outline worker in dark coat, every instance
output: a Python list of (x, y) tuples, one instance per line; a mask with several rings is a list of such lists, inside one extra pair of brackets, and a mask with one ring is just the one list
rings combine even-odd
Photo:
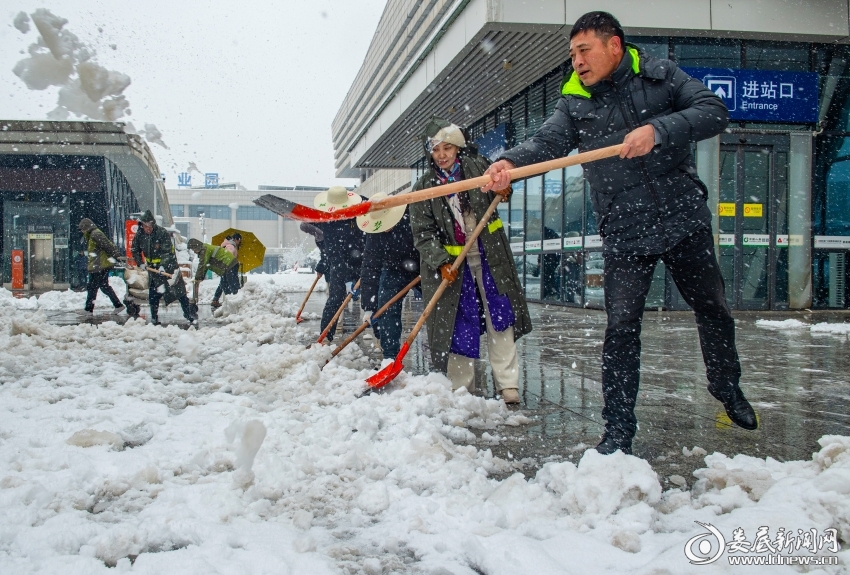
[[(359, 278), (364, 246), (364, 233), (359, 230), (355, 220), (349, 219), (314, 224), (323, 234), (321, 254), (322, 258), (317, 267), (317, 272), (324, 273), (328, 284), (328, 297), (322, 314), (321, 327), (322, 332), (327, 327), (348, 293), (353, 293), (355, 284)], [(314, 206), (323, 211), (331, 211), (359, 203), (365, 199), (341, 186), (333, 186), (328, 191), (317, 194), (314, 200)], [(327, 336), (328, 341), (332, 341), (336, 328), (335, 324), (330, 330)]]
[(123, 254), (107, 236), (89, 218), (83, 218), (78, 225), (86, 244), (87, 269), (88, 273), (87, 297), (84, 309), (86, 313), (93, 314), (94, 304), (98, 290), (107, 295), (114, 307), (115, 313), (119, 312), (125, 308), (109, 283), (109, 274)]
[[(138, 231), (133, 240), (131, 250), (132, 256), (140, 268), (149, 271), (149, 301), (152, 324), (159, 325), (158, 315), (160, 299), (164, 298), (166, 306), (175, 301), (179, 301), (185, 318), (192, 324), (197, 323), (197, 317), (193, 311), (186, 292), (186, 287), (179, 269), (174, 247), (169, 232), (157, 224), (152, 213), (149, 209), (142, 216)], [(156, 272), (166, 272), (169, 277)]]
[(579, 18), (570, 31), (570, 53), (573, 69), (567, 76), (553, 114), (531, 138), (505, 154), (487, 170), (493, 181), (481, 190), (501, 187), (510, 181), (509, 169), (565, 156), (575, 148), (585, 151), (623, 143), (620, 156), (583, 165), (604, 247), (604, 297), (608, 321), (603, 348), (602, 385), (605, 403), (602, 414), (606, 422), (605, 434), (596, 450), (605, 454), (620, 450), (629, 454), (637, 426), (634, 412), (640, 377), (640, 336), (642, 315), (656, 264), (662, 259), (684, 298), (694, 310), (711, 394), (722, 402), (731, 421), (746, 429), (757, 429), (756, 415), (739, 387), (741, 370), (735, 343), (735, 327), (727, 303), (722, 275), (716, 258), (706, 186), (697, 178), (691, 144), (720, 134), (728, 124), (728, 111), (720, 98), (669, 60), (652, 58), (626, 42), (617, 18), (605, 12), (591, 12)]
[[(495, 385), (506, 403), (520, 403), (518, 388), (519, 372), (515, 341), (532, 330), (530, 316), (502, 222), (497, 211), (493, 213), (460, 269), (452, 273), (451, 265), (460, 254), (468, 236), (475, 228), (497, 195), (492, 191), (484, 194), (474, 190), (410, 204), (412, 235), (420, 256), (423, 296), (429, 302), (443, 280), (451, 281), (426, 322), (433, 366), (446, 374), (456, 388), (465, 387), (471, 391), (474, 386), (474, 359), (480, 357), (480, 335), (488, 335), (488, 357)], [(414, 191), (481, 176), (489, 165), (489, 160), (477, 153), (475, 145), (467, 141), (461, 128), (440, 118), (434, 118), (424, 127), (423, 144), (431, 159), (427, 170), (414, 186)], [(507, 184), (499, 195), (506, 197), (510, 190)]]
[[(380, 342), (384, 360), (394, 359), (400, 351), (402, 303), (401, 299), (388, 309), (378, 318), (372, 320), (372, 314), (384, 305), (419, 275), (419, 254), (414, 245), (409, 212), (405, 205), (373, 212), (357, 218), (358, 228), (366, 233), (365, 248), (360, 271), (361, 287), (361, 307), (364, 311), (364, 320), (369, 322)], [(387, 196), (380, 191), (369, 199), (374, 202)]]

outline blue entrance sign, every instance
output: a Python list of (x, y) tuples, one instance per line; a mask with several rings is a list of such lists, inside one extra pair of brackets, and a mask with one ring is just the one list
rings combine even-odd
[(818, 75), (814, 73), (753, 70), (682, 67), (683, 71), (702, 82), (723, 100), (730, 112), (730, 119), (734, 121), (755, 121), (789, 123), (816, 123), (818, 119)]
[(506, 123), (501, 123), (492, 130), (476, 139), (475, 142), (479, 148), (479, 153), (493, 161), (505, 152), (506, 148)]

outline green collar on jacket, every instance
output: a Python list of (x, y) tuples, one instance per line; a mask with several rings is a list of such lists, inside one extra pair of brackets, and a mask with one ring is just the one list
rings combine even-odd
[[(561, 94), (565, 96), (576, 96), (589, 99), (592, 95), (581, 82), (577, 73), (573, 71), (567, 80), (562, 84)], [(635, 47), (631, 46), (627, 46), (627, 53), (631, 59), (631, 68), (635, 75), (639, 74), (640, 70), (640, 61), (639, 50)]]

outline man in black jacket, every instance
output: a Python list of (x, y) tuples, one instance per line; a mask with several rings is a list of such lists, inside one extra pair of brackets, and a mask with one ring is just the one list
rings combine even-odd
[[(400, 352), (402, 301), (398, 301), (379, 317), (373, 321), (371, 316), (419, 275), (419, 253), (414, 244), (409, 211), (405, 205), (364, 215), (357, 218), (358, 227), (366, 233), (364, 253), (360, 272), (361, 286), (361, 307), (365, 312), (364, 319), (369, 322), (380, 342), (384, 360), (393, 360)], [(386, 194), (380, 192), (372, 195), (372, 201), (385, 198)]]
[(573, 70), (566, 80), (554, 112), (532, 138), (507, 152), (488, 171), (494, 181), (481, 191), (507, 186), (510, 168), (565, 156), (574, 148), (584, 151), (624, 143), (620, 157), (590, 163), (584, 167), (604, 249), (605, 307), (608, 319), (603, 350), (602, 382), (605, 405), (602, 415), (607, 425), (598, 452), (608, 454), (619, 449), (629, 454), (637, 423), (634, 413), (640, 374), (640, 334), (642, 314), (655, 267), (660, 258), (665, 263), (683, 297), (694, 310), (711, 394), (722, 402), (732, 422), (746, 429), (757, 429), (756, 415), (739, 387), (741, 371), (735, 344), (735, 326), (725, 299), (724, 284), (715, 254), (705, 185), (697, 178), (690, 144), (720, 134), (728, 123), (728, 112), (720, 99), (700, 82), (688, 76), (671, 61), (651, 58), (626, 43), (618, 20), (606, 12), (591, 12), (581, 17), (571, 29), (570, 54)]
[[(193, 325), (197, 323), (197, 316), (191, 306), (186, 293), (186, 287), (179, 269), (174, 247), (169, 232), (156, 224), (156, 219), (148, 209), (140, 220), (140, 224), (131, 246), (131, 253), (139, 268), (149, 272), (149, 302), (151, 314), (151, 324), (159, 325), (158, 315), (160, 299), (165, 298), (166, 306), (175, 300), (179, 301), (185, 318)], [(158, 271), (168, 273), (170, 277), (162, 276)]]
[[(359, 230), (355, 220), (338, 220), (314, 224), (322, 233), (321, 260), (317, 266), (316, 271), (325, 275), (328, 286), (328, 295), (322, 315), (321, 326), (322, 331), (326, 328), (359, 277), (364, 245), (364, 233)], [(354, 192), (349, 192), (345, 187), (335, 186), (325, 192), (321, 192), (314, 198), (314, 206), (324, 211), (331, 211), (361, 202), (363, 198)], [(328, 331), (327, 340), (332, 342), (338, 322)]]

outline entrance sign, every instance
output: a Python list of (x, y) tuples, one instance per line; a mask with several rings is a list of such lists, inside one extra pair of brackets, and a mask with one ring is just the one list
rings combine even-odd
[(731, 121), (755, 121), (793, 123), (816, 123), (818, 119), (818, 77), (817, 73), (689, 67), (682, 67), (683, 71), (701, 81), (724, 101), (729, 111)]
[(745, 202), (743, 212), (744, 217), (763, 217), (763, 204), (746, 204)]
[(501, 123), (492, 130), (477, 138), (475, 142), (478, 146), (480, 154), (494, 161), (504, 153), (507, 148), (507, 141), (506, 137), (507, 131), (507, 123)]
[(721, 246), (735, 246), (735, 234), (718, 234), (718, 244)]
[(12, 250), (11, 255), (12, 267), (11, 265), (12, 277), (12, 289), (18, 289), (16, 290), (24, 289), (24, 267), (23, 263), (24, 257), (24, 250)]

